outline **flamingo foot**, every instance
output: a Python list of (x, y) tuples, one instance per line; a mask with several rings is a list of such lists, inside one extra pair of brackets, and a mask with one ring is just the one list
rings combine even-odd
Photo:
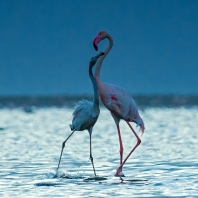
[(117, 170), (115, 175), (113, 176), (118, 177), (125, 177), (124, 173), (122, 172), (122, 168), (120, 166)]

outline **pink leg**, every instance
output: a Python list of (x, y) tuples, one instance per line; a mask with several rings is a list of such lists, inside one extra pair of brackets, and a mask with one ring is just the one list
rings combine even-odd
[(120, 173), (122, 170), (122, 166), (121, 168), (123, 156), (123, 148), (121, 136), (119, 124), (116, 124), (118, 133), (120, 148), (120, 152), (119, 150), (120, 154), (120, 165), (121, 169), (120, 167)]
[(122, 168), (125, 163), (129, 157), (138, 146), (141, 142), (140, 138), (138, 136), (130, 124), (129, 121), (126, 121), (132, 131), (136, 137), (137, 138), (137, 142), (133, 149), (131, 151), (127, 156), (118, 169), (115, 175), (115, 176), (119, 176), (119, 175), (122, 170)]

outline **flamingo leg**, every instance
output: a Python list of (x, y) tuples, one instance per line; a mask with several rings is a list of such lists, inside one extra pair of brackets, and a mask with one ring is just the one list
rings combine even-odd
[(123, 149), (124, 151), (123, 147), (121, 135), (120, 130), (119, 124), (116, 124), (118, 133), (120, 148), (119, 153), (120, 151), (120, 165), (121, 169), (120, 167), (120, 173), (122, 170), (122, 166), (121, 168), (123, 156)]
[(90, 135), (90, 158), (92, 165), (95, 177), (96, 177), (96, 173), (93, 161), (92, 152), (91, 139), (91, 133), (89, 133)]
[(137, 134), (133, 128), (130, 124), (129, 121), (126, 121), (132, 131), (136, 137), (137, 138), (137, 142), (133, 149), (131, 151), (127, 156), (118, 169), (115, 175), (115, 176), (119, 176), (119, 175), (122, 170), (122, 168), (125, 163), (129, 157), (133, 152), (139, 145), (141, 143), (141, 139), (139, 138)]
[(66, 141), (70, 138), (75, 131), (76, 130), (72, 131), (72, 132), (68, 137), (62, 144), (62, 148), (60, 156), (58, 165), (57, 169), (58, 171), (59, 167), (62, 155), (63, 151), (63, 150), (65, 146)]

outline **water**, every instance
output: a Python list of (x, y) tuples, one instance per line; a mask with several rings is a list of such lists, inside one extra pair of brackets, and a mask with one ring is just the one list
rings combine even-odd
[[(198, 160), (197, 156), (198, 146), (198, 135), (197, 131), (198, 125), (198, 107), (186, 108), (146, 108), (139, 112), (144, 120), (146, 128), (144, 135), (141, 137), (142, 143), (127, 161), (123, 169), (125, 175), (123, 183), (119, 178), (115, 178), (113, 175), (119, 164), (119, 147), (117, 134), (115, 125), (108, 111), (102, 108), (99, 119), (94, 128), (92, 137), (94, 162), (96, 170), (98, 176), (105, 176), (107, 180), (98, 181), (85, 179), (93, 176), (93, 172), (91, 164), (89, 160), (89, 136), (87, 131), (81, 132), (75, 132), (66, 144), (60, 167), (59, 176), (63, 175), (72, 177), (72, 179), (55, 177), (62, 142), (71, 132), (68, 126), (71, 122), (71, 118), (72, 108), (38, 108), (34, 109), (34, 113), (25, 113), (22, 109), (18, 108), (12, 110), (5, 108), (0, 110), (0, 143), (1, 147), (0, 158), (0, 197), (112, 197), (116, 196), (123, 197), (198, 197)], [(136, 140), (126, 123), (121, 121), (121, 129), (125, 156), (135, 144)], [(138, 131), (134, 123), (133, 125), (136, 131)], [(137, 133), (141, 136), (141, 132)]]

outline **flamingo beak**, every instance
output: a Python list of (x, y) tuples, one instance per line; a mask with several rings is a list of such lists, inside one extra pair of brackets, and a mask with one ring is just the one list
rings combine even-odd
[(93, 45), (96, 51), (98, 51), (98, 44), (101, 40), (101, 39), (100, 35), (98, 35), (94, 38), (93, 43)]

